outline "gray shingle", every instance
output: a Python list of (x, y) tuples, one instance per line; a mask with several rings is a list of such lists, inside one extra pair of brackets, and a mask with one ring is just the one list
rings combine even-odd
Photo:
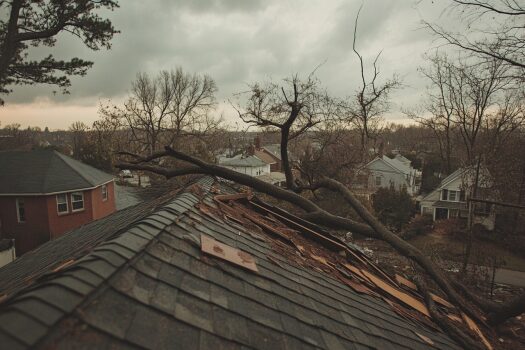
[[(25, 269), (36, 274), (29, 290), (24, 288), (29, 273), (23, 273), (8, 289), (12, 294), (8, 301), (0, 304), (0, 319), (14, 320), (9, 327), (0, 322), (0, 338), (20, 346), (12, 333), (22, 341), (28, 331), (23, 326), (37, 324), (27, 338), (43, 346), (51, 344), (57, 348), (85, 345), (89, 348), (191, 348), (214, 349), (230, 348), (287, 349), (356, 349), (377, 348), (400, 349), (430, 349), (429, 345), (415, 335), (414, 330), (431, 338), (439, 349), (458, 348), (445, 336), (400, 317), (381, 299), (357, 293), (329, 274), (293, 264), (286, 255), (280, 255), (267, 240), (254, 237), (244, 228), (227, 220), (223, 222), (209, 217), (193, 206), (200, 200), (192, 193), (182, 193), (168, 203), (156, 203), (164, 208), (155, 214), (152, 205), (144, 207), (128, 218), (108, 219), (103, 233), (96, 232), (101, 226), (94, 225), (79, 235), (82, 242), (96, 241), (75, 251), (73, 265), (50, 274), (52, 257), (59, 256), (63, 262), (73, 255), (49, 253), (54, 249), (74, 247), (78, 240), (53, 241), (37, 256), (48, 261), (36, 270), (29, 269), (23, 260), (34, 261), (35, 257), (21, 258), (17, 269), (10, 270), (6, 277), (15, 276)], [(210, 235), (219, 241), (248, 253), (256, 259), (259, 271), (253, 272), (201, 252), (200, 239), (202, 234)], [(201, 188), (209, 188), (211, 181), (206, 179)], [(268, 259), (269, 254), (278, 261), (278, 265)], [(216, 205), (211, 200), (213, 193), (208, 197), (208, 205)], [(232, 193), (226, 187), (223, 193)], [(109, 228), (113, 223), (115, 230)]]
[(37, 150), (35, 151), (4, 151), (0, 153), (0, 194), (42, 194), (90, 188), (98, 186), (113, 180), (113, 176), (88, 165), (75, 160), (56, 151), (52, 150)]

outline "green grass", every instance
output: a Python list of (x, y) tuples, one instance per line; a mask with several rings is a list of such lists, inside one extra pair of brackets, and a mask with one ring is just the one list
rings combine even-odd
[[(499, 267), (512, 270), (525, 271), (525, 258), (515, 254), (492, 242), (476, 240), (473, 242), (471, 258), (469, 262), (480, 265), (491, 266), (494, 258), (501, 262)], [(443, 259), (462, 262), (465, 248), (465, 242), (446, 235), (432, 233), (415, 237), (408, 241), (429, 255), (436, 255)]]

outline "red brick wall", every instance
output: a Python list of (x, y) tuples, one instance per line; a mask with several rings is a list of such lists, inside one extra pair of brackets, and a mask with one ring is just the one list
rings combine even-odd
[(16, 252), (18, 256), (26, 252), (35, 248), (39, 245), (49, 240), (49, 223), (47, 215), (47, 201), (46, 197), (39, 196), (31, 197), (17, 197), (24, 200), (26, 221), (25, 223), (18, 223), (16, 208), (16, 197), (7, 196), (5, 197), (0, 197), (0, 220), (1, 224), (0, 231), (1, 238), (15, 238)]
[(101, 186), (92, 190), (84, 191), (84, 210), (72, 212), (71, 193), (67, 193), (68, 207), (68, 213), (58, 214), (57, 208), (56, 195), (27, 197), (19, 197), (24, 199), (26, 215), (26, 223), (18, 223), (16, 208), (16, 197), (0, 197), (0, 238), (15, 238), (17, 256), (35, 248), (50, 239), (56, 238), (66, 232), (112, 213), (116, 210), (114, 187), (114, 181), (106, 185), (108, 189), (108, 199), (103, 202)]
[(102, 198), (102, 186), (95, 189), (91, 192), (92, 196), (93, 212), (93, 219), (96, 220), (104, 217), (116, 211), (115, 195), (114, 190), (114, 183), (113, 181), (107, 184), (108, 197), (105, 202)]
[(49, 226), (51, 239), (55, 238), (66, 232), (92, 221), (93, 216), (91, 191), (83, 191), (84, 195), (84, 209), (81, 211), (72, 212), (71, 193), (67, 193), (68, 209), (68, 213), (58, 214), (57, 208), (56, 195), (47, 196), (47, 210), (49, 221)]

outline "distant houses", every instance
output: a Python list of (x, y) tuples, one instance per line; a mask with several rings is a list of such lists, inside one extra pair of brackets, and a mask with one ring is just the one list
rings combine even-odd
[(34, 151), (16, 151), (0, 152), (0, 239), (14, 239), (17, 255), (19, 256), (37, 247), (44, 242), (60, 237), (64, 233), (97, 219), (107, 216), (115, 211), (114, 178), (110, 175), (53, 150), (38, 150)]
[(222, 166), (235, 171), (255, 177), (263, 181), (276, 185), (282, 185), (286, 181), (284, 173), (281, 172), (282, 168), (282, 164), (280, 152), (280, 144), (274, 144), (261, 146), (261, 140), (257, 136), (254, 143), (243, 153), (232, 156), (223, 155), (218, 157), (217, 162)]
[(266, 174), (270, 174), (270, 165), (256, 156), (252, 155), (245, 156), (243, 155), (239, 155), (231, 158), (220, 158), (219, 163), (222, 166), (229, 169), (245, 174), (255, 177)]
[(352, 185), (353, 188), (358, 194), (366, 196), (368, 198), (380, 188), (387, 188), (392, 187), (398, 190), (406, 190), (409, 195), (414, 196), (418, 194), (421, 180), (421, 172), (413, 168), (410, 160), (400, 154), (396, 154), (393, 158), (386, 156), (377, 157), (358, 170), (356, 180)]

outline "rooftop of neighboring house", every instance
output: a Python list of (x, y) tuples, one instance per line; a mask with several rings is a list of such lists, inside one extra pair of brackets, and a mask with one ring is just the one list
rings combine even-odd
[[(415, 286), (400, 275), (389, 276), (356, 247), (345, 243), (313, 223), (305, 221), (277, 207), (266, 204), (249, 192), (239, 192), (232, 187), (211, 177), (203, 177), (184, 190), (126, 209), (84, 226), (44, 245), (0, 269), (0, 344), (8, 349), (79, 348), (157, 348), (233, 349), (252, 348), (282, 349), (461, 349), (456, 343), (436, 326)], [(474, 323), (447, 301), (436, 297), (436, 304), (460, 327)]]
[[(475, 175), (475, 169), (472, 167), (461, 167), (456, 170), (449, 175), (445, 177), (435, 189), (421, 199), (422, 201), (435, 199), (439, 198), (436, 193), (448, 187), (452, 184), (454, 185), (455, 189), (459, 189), (461, 187), (468, 186), (468, 184), (472, 182)], [(478, 190), (489, 188), (491, 183), (491, 179), (490, 174), (486, 168), (482, 167), (480, 169), (480, 175), (479, 186)], [(461, 182), (454, 182), (457, 180), (461, 180)]]
[(391, 166), (398, 170), (404, 174), (407, 175), (411, 173), (412, 169), (409, 165), (401, 161), (400, 159), (396, 158), (392, 159), (385, 155), (383, 155), (382, 159)]
[(262, 146), (263, 149), (267, 151), (275, 157), (280, 160), (281, 160), (281, 148), (280, 144), (270, 144), (268, 145)]
[(280, 172), (272, 172), (270, 173), (257, 176), (257, 178), (263, 181), (274, 184), (275, 183), (285, 182), (286, 180), (286, 176), (284, 173)]
[(381, 156), (383, 157), (377, 157), (368, 163), (364, 168), (368, 168), (371, 165), (376, 162), (383, 162), (387, 164), (394, 172), (397, 172), (404, 175), (408, 175), (415, 171), (414, 170), (411, 166), (410, 166), (396, 158), (392, 159), (385, 155)]
[(395, 155), (394, 159), (395, 159), (409, 166), (411, 165), (411, 160), (410, 160), (399, 153)]
[(0, 152), (0, 195), (38, 195), (94, 188), (113, 180), (113, 176), (62, 154), (54, 150), (35, 150), (31, 151), (6, 151)]
[(277, 162), (274, 157), (267, 153), (262, 150), (256, 149), (254, 151), (254, 155), (258, 158), (260, 159), (267, 164), (274, 164)]
[(268, 164), (263, 161), (255, 156), (242, 156), (244, 157), (225, 158), (221, 158), (219, 163), (224, 166), (241, 167), (261, 167), (266, 165)]

